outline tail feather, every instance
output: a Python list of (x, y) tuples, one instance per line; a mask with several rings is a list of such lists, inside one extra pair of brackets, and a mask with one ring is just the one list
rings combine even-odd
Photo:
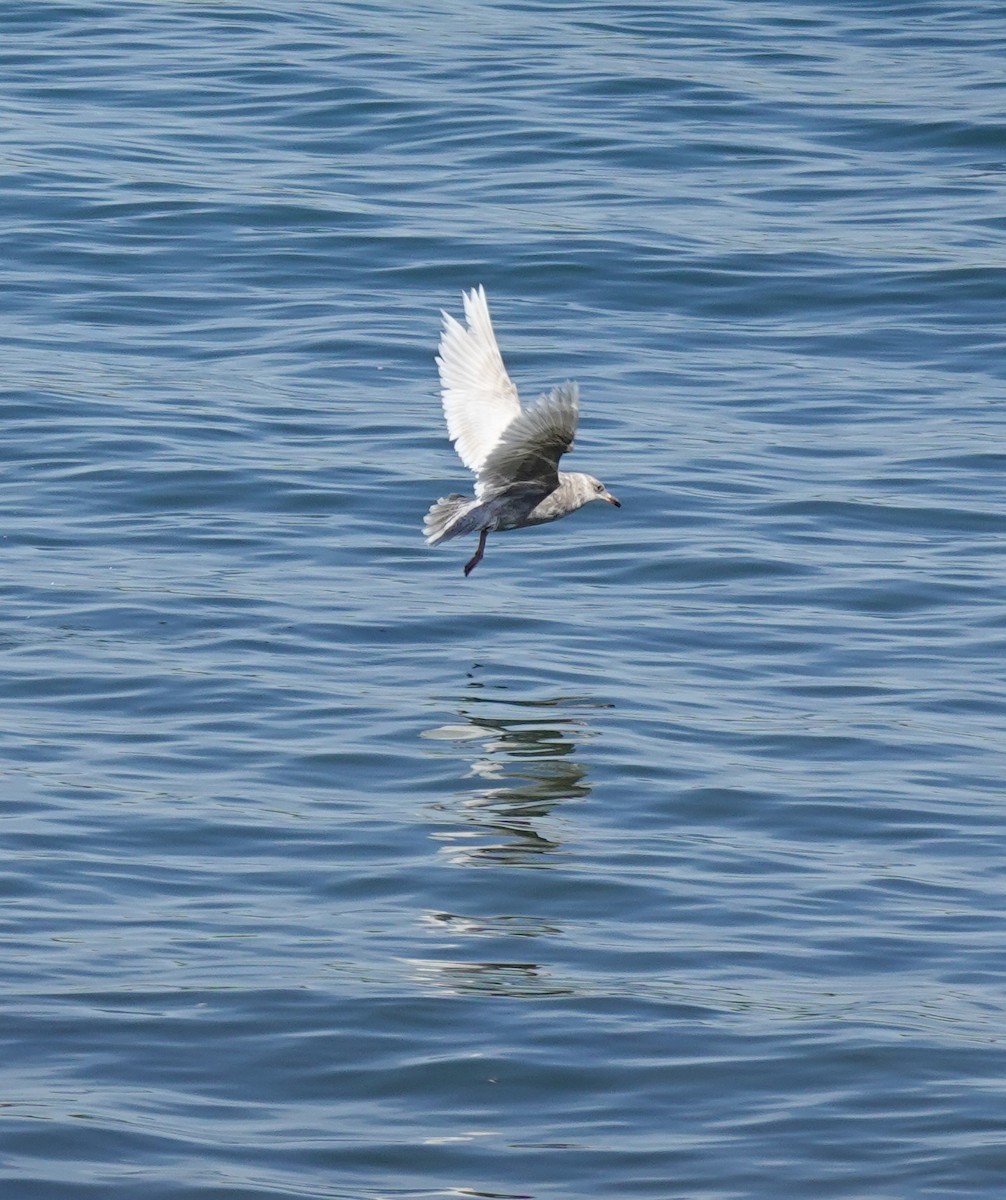
[(432, 505), (425, 517), (423, 531), (428, 545), (435, 545), (445, 540), (472, 531), (467, 527), (459, 527), (456, 523), (469, 509), (478, 503), (471, 498), (456, 493), (440, 499)]

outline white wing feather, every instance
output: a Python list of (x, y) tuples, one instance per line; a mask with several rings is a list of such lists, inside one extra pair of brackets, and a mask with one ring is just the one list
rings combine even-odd
[(478, 475), (476, 491), (479, 496), (496, 492), (518, 483), (541, 485), (546, 494), (558, 486), (558, 463), (562, 455), (572, 448), (578, 420), (578, 385), (572, 381), (556, 387), (534, 405), (521, 411), (506, 428), (496, 446), (487, 456)]
[(442, 401), (450, 438), (462, 462), (477, 475), (506, 428), (522, 412), (517, 390), (506, 371), (491, 323), (484, 289), (481, 285), (468, 293), (462, 293), (467, 329), (447, 313), (443, 313), (443, 330), (437, 359), (442, 391)]

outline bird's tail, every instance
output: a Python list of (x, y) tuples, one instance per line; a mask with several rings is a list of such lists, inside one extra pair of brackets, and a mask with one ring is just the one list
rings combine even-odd
[(425, 517), (423, 531), (428, 545), (434, 545), (463, 533), (472, 532), (472, 527), (460, 519), (472, 508), (477, 506), (477, 501), (459, 494), (453, 494), (440, 499), (432, 505)]

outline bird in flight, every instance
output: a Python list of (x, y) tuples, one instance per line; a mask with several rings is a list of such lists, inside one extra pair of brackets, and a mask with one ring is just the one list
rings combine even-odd
[(567, 515), (592, 501), (602, 500), (620, 508), (620, 503), (597, 478), (583, 473), (559, 471), (560, 456), (572, 449), (579, 413), (577, 383), (567, 382), (555, 387), (533, 405), (522, 409), (515, 385), (507, 374), (492, 326), (484, 288), (480, 286), (463, 295), (466, 327), (444, 311), (438, 363), (443, 407), (450, 438), (462, 463), (475, 474), (474, 498), (454, 493), (433, 503), (425, 517), (424, 532), (428, 546), (469, 533), (479, 532), (478, 549), (463, 569), (466, 578), (483, 557), (488, 534), (542, 524)]

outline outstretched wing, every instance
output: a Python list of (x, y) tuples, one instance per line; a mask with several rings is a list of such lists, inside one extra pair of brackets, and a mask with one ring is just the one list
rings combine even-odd
[(463, 294), (467, 329), (447, 313), (443, 313), (443, 328), (437, 360), (441, 383), (443, 407), (450, 437), (462, 462), (477, 474), (505, 429), (521, 412), (517, 390), (506, 372), (490, 319), (484, 288), (480, 286)]
[(546, 494), (558, 486), (558, 464), (560, 457), (572, 447), (578, 420), (578, 385), (572, 381), (556, 387), (533, 406), (522, 410), (505, 429), (496, 448), (491, 451), (478, 474), (476, 491), (478, 495), (499, 491), (515, 483), (534, 483), (542, 486)]

